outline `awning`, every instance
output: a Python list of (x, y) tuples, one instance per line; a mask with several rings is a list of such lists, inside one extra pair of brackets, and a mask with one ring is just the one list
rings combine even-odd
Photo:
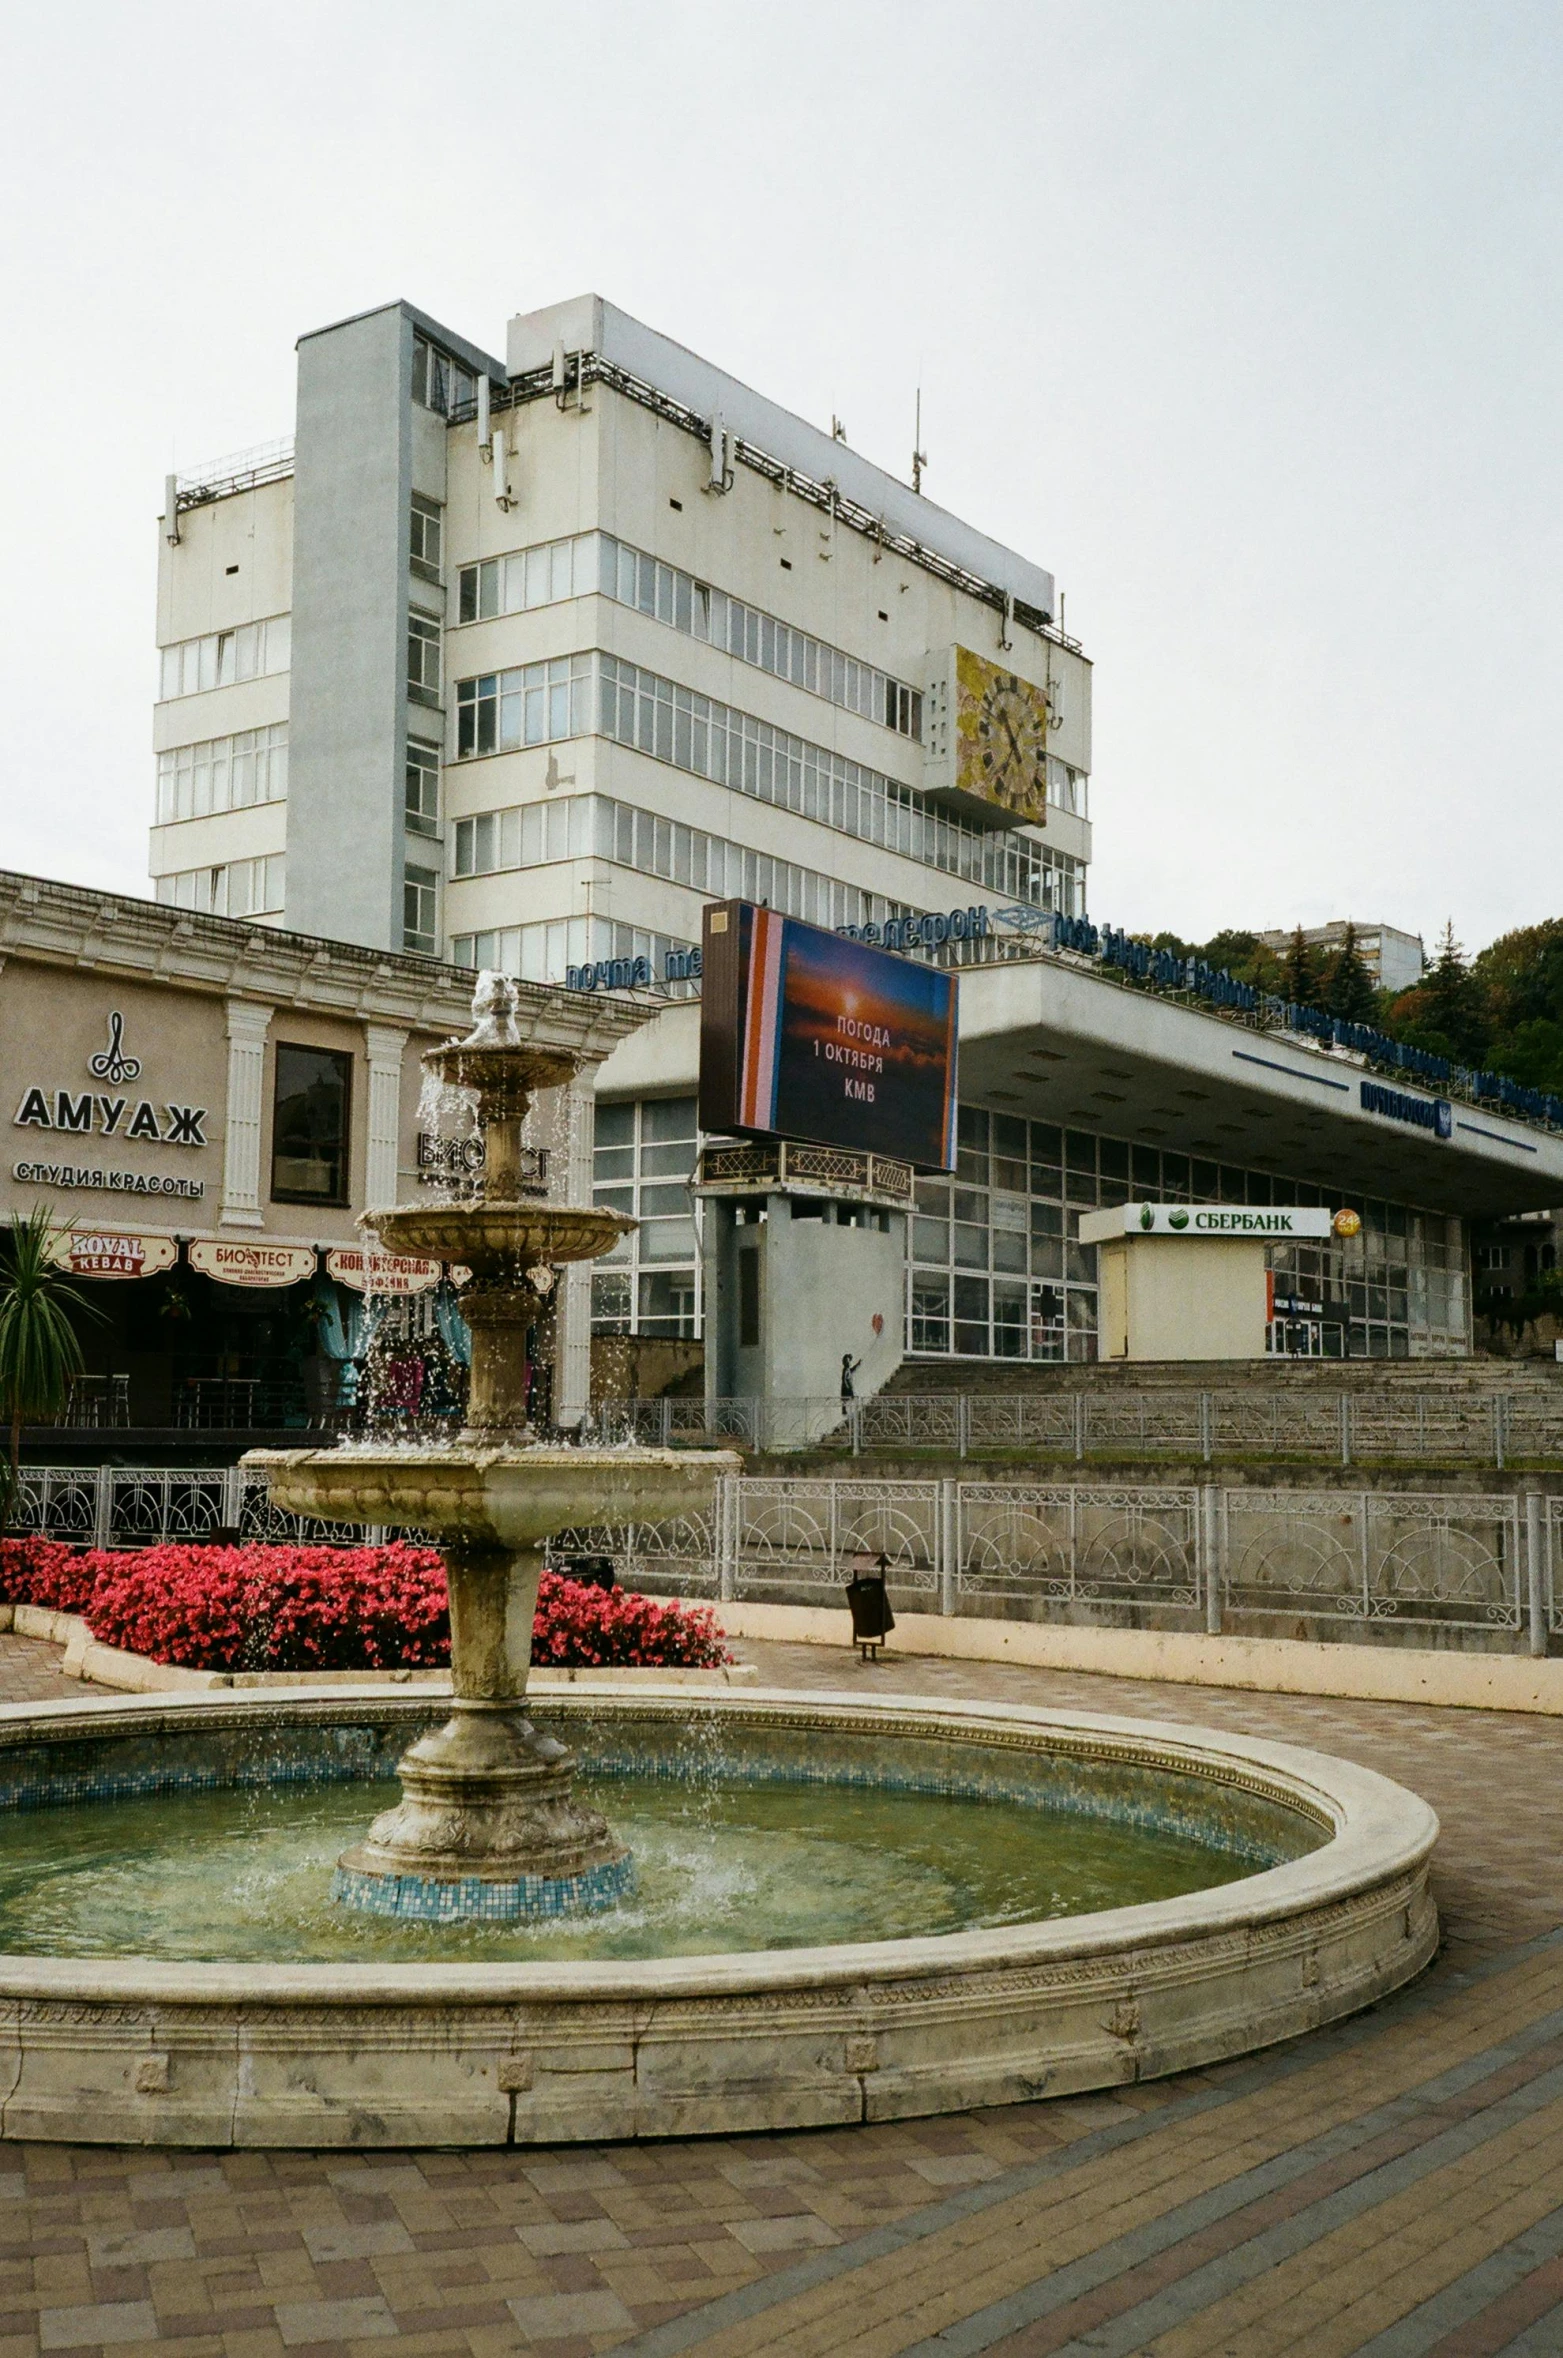
[(188, 1245), (187, 1256), (192, 1269), (228, 1285), (255, 1287), (283, 1287), (296, 1284), (314, 1275), (318, 1257), (313, 1247), (196, 1238)]
[(113, 1279), (137, 1279), (172, 1268), (177, 1258), (177, 1242), (173, 1237), (81, 1228), (65, 1232), (57, 1242), (51, 1259), (77, 1276)]
[(333, 1248), (326, 1253), (327, 1274), (352, 1290), (373, 1295), (415, 1295), (439, 1285), (443, 1267), (438, 1259), (365, 1252), (357, 1249)]

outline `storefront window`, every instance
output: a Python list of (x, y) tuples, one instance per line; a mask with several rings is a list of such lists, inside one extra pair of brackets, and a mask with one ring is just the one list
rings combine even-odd
[(341, 1206), (348, 1203), (348, 1151), (352, 1056), (324, 1049), (281, 1043), (277, 1044), (273, 1134), (272, 1197), (275, 1201)]

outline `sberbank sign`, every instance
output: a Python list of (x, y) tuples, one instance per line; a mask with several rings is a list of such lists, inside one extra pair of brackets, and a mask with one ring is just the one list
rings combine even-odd
[(1156, 1235), (1191, 1239), (1250, 1238), (1259, 1241), (1328, 1238), (1332, 1232), (1332, 1211), (1326, 1207), (1275, 1207), (1173, 1204), (1135, 1202), (1080, 1216), (1081, 1243), (1104, 1243), (1119, 1235)]

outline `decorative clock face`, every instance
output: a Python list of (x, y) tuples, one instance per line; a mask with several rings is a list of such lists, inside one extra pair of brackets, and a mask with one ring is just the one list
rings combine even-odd
[(1047, 804), (1048, 705), (1045, 690), (962, 649), (957, 667), (960, 692), (958, 782), (962, 790), (1004, 810), (1023, 823), (1045, 824)]

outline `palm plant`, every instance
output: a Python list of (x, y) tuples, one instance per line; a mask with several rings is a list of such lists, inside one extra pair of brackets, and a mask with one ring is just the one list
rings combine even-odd
[(43, 1207), (26, 1216), (14, 1215), (0, 1237), (0, 1402), (11, 1427), (6, 1505), (17, 1489), (22, 1421), (59, 1412), (66, 1404), (72, 1377), (80, 1372), (84, 1361), (71, 1314), (101, 1315), (63, 1275), (54, 1257), (60, 1238)]

